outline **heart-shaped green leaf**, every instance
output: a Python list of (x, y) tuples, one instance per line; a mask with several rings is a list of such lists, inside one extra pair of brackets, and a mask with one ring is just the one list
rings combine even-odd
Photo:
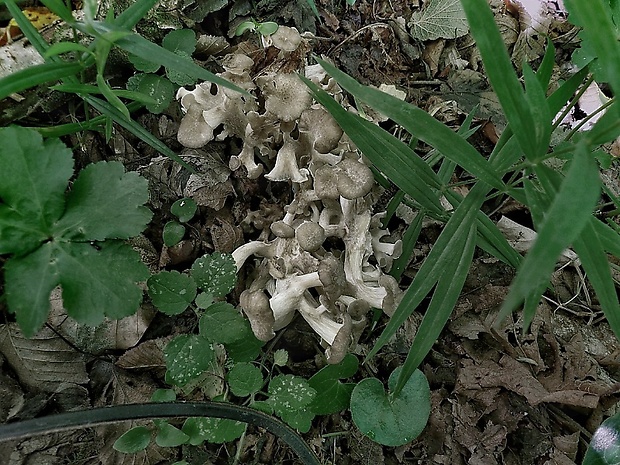
[[(430, 390), (428, 382), (421, 370), (416, 370), (397, 397), (393, 397), (385, 392), (383, 384), (377, 378), (368, 378), (363, 380), (354, 388), (351, 398), (351, 410), (353, 421), (362, 433), (378, 443), (389, 446), (400, 446), (416, 438), (424, 430), (430, 414)], [(401, 367), (397, 367), (389, 377), (388, 384), (390, 391), (395, 387)]]
[(620, 464), (620, 414), (616, 414), (603, 422), (595, 432), (593, 436), (583, 461), (583, 465), (615, 465)]

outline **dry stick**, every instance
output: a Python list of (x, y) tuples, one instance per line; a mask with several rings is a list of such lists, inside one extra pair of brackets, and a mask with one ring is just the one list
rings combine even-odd
[(321, 465), (318, 458), (303, 438), (291, 428), (279, 420), (261, 412), (245, 407), (231, 404), (215, 402), (172, 402), (170, 403), (155, 403), (120, 405), (65, 413), (22, 421), (11, 424), (0, 425), (0, 442), (27, 438), (32, 436), (114, 423), (121, 421), (154, 418), (189, 417), (214, 417), (239, 421), (262, 427), (282, 440), (295, 452), (305, 465)]

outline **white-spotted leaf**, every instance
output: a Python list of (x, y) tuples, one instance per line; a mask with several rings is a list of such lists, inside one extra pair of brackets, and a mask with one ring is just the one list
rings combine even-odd
[(230, 292), (234, 286), (236, 281), (236, 267), (231, 254), (216, 253), (210, 255), (206, 255), (196, 260), (191, 268), (191, 274), (200, 289), (217, 297), (223, 296)]
[(161, 311), (169, 315), (174, 315), (182, 313), (189, 306), (196, 296), (196, 285), (192, 278), (187, 275), (174, 271), (163, 271), (150, 277), (147, 282), (148, 289), (148, 293), (154, 305)]
[(168, 379), (178, 386), (183, 386), (192, 380), (198, 377), (206, 370), (210, 367), (214, 357), (214, 352), (210, 342), (201, 336), (195, 335), (180, 335), (171, 341), (164, 350)]

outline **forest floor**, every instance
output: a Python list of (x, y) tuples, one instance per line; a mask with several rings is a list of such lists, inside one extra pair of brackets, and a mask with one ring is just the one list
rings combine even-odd
[[(315, 419), (305, 438), (324, 463), (343, 465), (421, 464), (454, 465), (569, 465), (579, 463), (595, 428), (614, 410), (620, 390), (620, 345), (609, 328), (579, 269), (570, 264), (553, 273), (554, 292), (545, 295), (530, 330), (524, 333), (518, 312), (500, 328), (493, 327), (498, 307), (506, 295), (515, 271), (478, 249), (463, 292), (444, 331), (420, 367), (431, 385), (432, 407), (428, 426), (416, 440), (399, 447), (383, 447), (358, 432), (348, 411)], [(306, 51), (328, 58), (340, 69), (366, 85), (393, 85), (407, 94), (405, 98), (456, 130), (477, 104), (475, 124), (481, 128), (468, 140), (488, 155), (506, 123), (489, 86), (471, 36), (417, 41), (407, 35), (411, 15), (421, 9), (419, 3), (399, 0), (358, 0), (353, 6), (337, 0), (316, 0), (322, 21), (316, 20), (305, 1), (258, 1), (256, 5), (233, 1), (191, 26), (199, 34), (225, 38), (234, 48), (204, 62), (216, 72), (222, 55), (239, 49), (255, 59), (254, 75), (269, 67), (287, 67), (262, 48), (258, 36), (230, 37), (237, 23), (251, 15), (258, 21), (273, 21), (313, 34)], [(147, 303), (137, 317), (89, 331), (73, 326), (56, 307), (46, 328), (32, 340), (19, 338), (9, 322), (0, 327), (0, 421), (22, 419), (78, 408), (148, 401), (154, 389), (165, 387), (162, 347), (171, 336), (193, 331), (196, 317), (187, 313), (172, 318), (148, 309)], [(102, 160), (121, 160), (128, 170), (137, 170), (151, 180), (151, 208), (156, 214), (143, 239), (142, 251), (155, 270), (165, 267), (183, 270), (198, 256), (214, 251), (227, 252), (260, 236), (261, 230), (284, 215), (284, 208), (291, 200), (290, 185), (246, 178), (242, 171), (228, 171), (228, 156), (239, 148), (237, 139), (213, 143), (201, 149), (211, 159), (209, 194), (202, 193), (200, 214), (190, 223), (195, 233), (184, 250), (166, 251), (161, 242), (161, 228), (170, 219), (169, 206), (178, 196), (179, 172), (157, 158), (159, 154), (122, 129), (117, 127), (108, 142), (102, 133), (90, 132), (64, 138), (73, 149), (79, 166)], [(110, 448), (127, 424), (93, 430), (58, 434), (17, 444), (0, 444), (0, 462), (10, 464), (157, 464), (183, 459), (192, 464), (232, 463), (239, 443), (170, 449), (152, 447), (134, 456), (121, 455)], [(527, 13), (498, 2), (490, 2), (516, 64), (526, 59), (536, 68), (546, 47), (544, 35), (528, 34)], [(322, 353), (316, 337), (299, 318), (281, 333), (270, 350), (285, 349), (291, 357), (283, 372), (309, 377), (320, 368), (318, 361)], [(361, 368), (351, 382), (374, 375), (385, 383), (390, 373), (404, 361), (424, 309), (419, 309), (380, 353)], [(239, 463), (296, 463), (291, 451), (257, 428), (247, 430)], [(187, 154), (175, 139), (182, 115), (177, 101), (161, 114), (138, 113), (138, 121), (176, 152)], [(561, 79), (577, 42), (575, 31), (557, 15), (545, 27), (556, 48), (556, 80)], [(442, 229), (439, 222), (426, 222), (400, 286), (405, 290)], [(74, 101), (64, 102), (51, 112), (35, 111), (14, 123), (34, 126), (70, 122), (76, 109)], [(529, 213), (521, 205), (496, 199), (485, 203), (484, 210), (494, 221), (503, 216), (530, 227)], [(360, 359), (369, 351), (386, 323), (385, 315), (362, 336), (354, 352)], [(161, 40), (154, 31), (170, 27), (155, 15), (137, 29), (153, 41)], [(111, 78), (120, 86), (133, 71), (121, 59)], [(395, 216), (388, 226), (394, 239), (402, 235), (408, 221)], [(200, 2), (186, 1), (177, 13), (180, 22), (199, 7)], [(41, 359), (55, 370), (42, 374), (32, 361)], [(229, 298), (235, 305), (243, 288), (240, 283)], [(387, 120), (382, 126), (397, 135), (401, 130)], [(155, 170), (169, 177), (155, 180)], [(422, 145), (418, 149), (421, 155), (431, 149)]]

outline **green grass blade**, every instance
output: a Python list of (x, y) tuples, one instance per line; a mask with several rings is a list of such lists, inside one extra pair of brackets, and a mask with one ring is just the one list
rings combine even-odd
[(45, 63), (33, 66), (27, 68), (8, 75), (0, 80), (0, 99), (3, 99), (13, 93), (20, 92), (25, 90), (47, 82), (54, 82), (69, 76), (73, 76), (82, 71), (83, 67), (78, 63), (69, 63), (61, 62), (59, 63)]
[(592, 217), (579, 236), (573, 243), (574, 250), (578, 255), (589, 280), (593, 287), (602, 309), (612, 330), (620, 341), (620, 306), (616, 290), (610, 268), (609, 262), (595, 229), (594, 222), (598, 221)]
[(422, 361), (434, 345), (452, 312), (460, 294), (469, 270), (475, 249), (476, 227), (472, 225), (467, 235), (458, 238), (459, 253), (455, 255), (438, 281), (430, 303), (416, 334), (399, 376), (392, 395), (397, 396)]
[[(129, 33), (115, 38), (114, 44), (126, 51), (147, 60), (161, 65), (174, 70), (180, 73), (184, 73), (196, 78), (205, 80), (239, 92), (244, 94), (249, 95), (246, 91), (226, 80), (217, 76), (198, 65), (192, 59), (178, 55), (168, 50), (149, 41), (138, 34)], [(114, 25), (95, 21), (88, 25), (77, 23), (75, 27), (87, 34), (92, 27), (101, 40), (109, 33), (126, 33), (126, 30)]]
[(442, 187), (436, 175), (424, 161), (404, 143), (374, 124), (352, 113), (348, 112), (328, 94), (310, 81), (302, 77), (313, 93), (316, 100), (326, 108), (365, 156), (398, 187), (415, 200), (423, 207), (436, 214), (445, 216), (445, 212), (435, 192)]
[(69, 9), (64, 1), (60, 0), (41, 0), (41, 3), (64, 21), (69, 24), (73, 23), (75, 20), (70, 9)]
[[(524, 259), (523, 263), (511, 285), (510, 291), (502, 306), (498, 319), (503, 319), (523, 302), (525, 298), (531, 295), (532, 290), (540, 288), (542, 282), (546, 282), (553, 271), (557, 259), (563, 250), (578, 236), (589, 220), (593, 209), (600, 195), (600, 181), (596, 162), (584, 144), (579, 144), (576, 148), (573, 160), (562, 185), (545, 216), (545, 220), (531, 249)], [(531, 315), (527, 315), (524, 327), (528, 326)]]
[(114, 24), (122, 28), (128, 29), (132, 29), (140, 20), (144, 18), (149, 11), (157, 4), (159, 0), (141, 0), (138, 2), (134, 2), (114, 19)]
[(124, 115), (106, 101), (87, 95), (83, 99), (104, 115), (112, 118), (115, 122), (123, 127), (158, 151), (176, 162), (193, 173), (196, 171), (184, 161), (174, 152), (139, 124), (133, 120), (129, 120), (125, 119)]
[(402, 238), (402, 254), (393, 262), (390, 274), (397, 280), (399, 281), (412, 255), (416, 243), (422, 228), (423, 221), (425, 214), (423, 210), (420, 210), (416, 215), (411, 224), (410, 223)]
[(466, 14), (471, 33), (475, 40), (482, 57), (486, 73), (499, 100), (505, 115), (526, 157), (534, 159), (540, 156), (539, 149), (541, 142), (532, 137), (537, 131), (524, 94), (503, 41), (488, 4), (487, 0), (461, 0), (464, 9)]
[(605, 8), (601, 0), (590, 0), (586, 1), (578, 0), (566, 0), (565, 4), (570, 15), (571, 21), (583, 27), (584, 31), (599, 61), (601, 70), (606, 77), (608, 82), (614, 90), (615, 95), (620, 95), (620, 44), (617, 39), (617, 29), (613, 22), (611, 17), (607, 13), (610, 8)]
[(442, 277), (453, 278), (447, 268), (454, 258), (460, 256), (463, 252), (462, 244), (469, 235), (480, 208), (484, 200), (488, 186), (481, 183), (475, 186), (456, 209), (425, 260), (405, 294), (401, 302), (366, 358), (367, 360), (374, 356), (389, 340), (423, 300)]
[(523, 67), (523, 73), (526, 90), (525, 96), (529, 109), (529, 113), (534, 124), (535, 132), (529, 135), (532, 138), (537, 141), (536, 154), (534, 157), (529, 157), (533, 162), (538, 162), (545, 157), (549, 146), (552, 128), (552, 119), (553, 115), (550, 112), (546, 96), (545, 90), (542, 86), (538, 77), (526, 62)]
[(620, 237), (617, 232), (608, 225), (598, 220), (596, 220), (593, 224), (595, 230), (598, 238), (601, 243), (604, 250), (612, 254), (617, 257), (620, 257)]
[(555, 47), (551, 39), (549, 37), (547, 40), (545, 54), (541, 63), (536, 73), (537, 78), (540, 84), (543, 89), (547, 89), (549, 85), (551, 77), (552, 77), (553, 67), (555, 63)]
[(417, 107), (376, 89), (364, 86), (326, 61), (316, 58), (323, 68), (346, 90), (378, 111), (384, 114), (403, 127), (413, 136), (425, 142), (436, 149), (447, 158), (461, 166), (466, 170), (484, 182), (500, 190), (506, 190), (505, 186), (501, 179), (477, 150), (462, 137), (424, 111)]

